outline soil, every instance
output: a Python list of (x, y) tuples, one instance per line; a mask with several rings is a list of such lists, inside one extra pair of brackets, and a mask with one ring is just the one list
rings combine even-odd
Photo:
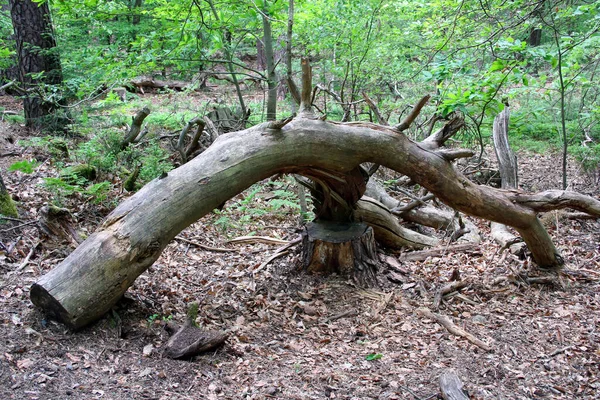
[[(10, 193), (17, 201), (21, 219), (0, 226), (0, 243), (11, 251), (0, 249), (0, 399), (325, 399), (440, 399), (439, 375), (451, 370), (457, 375), (472, 399), (593, 399), (600, 393), (600, 223), (596, 220), (571, 220), (556, 212), (546, 219), (550, 233), (566, 261), (565, 269), (556, 275), (542, 273), (527, 259), (522, 260), (502, 251), (490, 240), (488, 223), (475, 220), (483, 235), (479, 255), (457, 253), (396, 265), (399, 254), (381, 249), (384, 266), (380, 274), (381, 289), (365, 290), (340, 277), (310, 276), (299, 269), (299, 246), (266, 266), (260, 265), (282, 245), (251, 241), (232, 243), (228, 239), (249, 234), (293, 240), (298, 237), (298, 216), (291, 212), (271, 212), (243, 223), (213, 214), (206, 216), (179, 234), (188, 241), (174, 240), (150, 269), (140, 276), (115, 308), (98, 322), (76, 332), (46, 318), (29, 300), (30, 285), (71, 253), (75, 243), (45, 239), (37, 230), (38, 211), (52, 195), (40, 186), (42, 178), (58, 174), (43, 150), (21, 147), (18, 141), (30, 135), (23, 128), (3, 123), (0, 127), (0, 169)], [(162, 349), (167, 341), (166, 322), (184, 323), (189, 305), (197, 301), (200, 305), (196, 322), (202, 329), (227, 331), (230, 336), (223, 347), (189, 360), (173, 360), (163, 356)], [(560, 187), (560, 155), (520, 154), (521, 182), (525, 191)], [(445, 298), (437, 312), (492, 348), (488, 351), (449, 331), (417, 310), (422, 306), (432, 310), (435, 292), (458, 276), (468, 287)], [(93, 231), (109, 210), (73, 197), (68, 205), (82, 235)], [(570, 175), (574, 189), (598, 197), (598, 180), (585, 174), (572, 161)], [(6, 171), (9, 165), (24, 158), (36, 158), (42, 162), (31, 175)], [(527, 277), (548, 277), (544, 284), (528, 284)], [(206, 250), (206, 246), (230, 250), (226, 252)], [(235, 198), (225, 206), (236, 208)], [(117, 201), (126, 195), (114, 192)], [(188, 242), (202, 243), (204, 249)]]

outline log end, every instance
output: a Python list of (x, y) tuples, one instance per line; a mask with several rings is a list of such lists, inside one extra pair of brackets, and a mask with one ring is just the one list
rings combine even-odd
[(77, 324), (73, 323), (72, 317), (69, 313), (44, 287), (37, 283), (32, 285), (30, 292), (30, 298), (33, 304), (41, 309), (48, 317), (64, 324), (71, 328), (77, 328)]

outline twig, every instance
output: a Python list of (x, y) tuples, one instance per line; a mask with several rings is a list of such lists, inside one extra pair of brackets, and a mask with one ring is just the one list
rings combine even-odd
[(261, 264), (256, 269), (251, 272), (255, 274), (259, 272), (263, 269), (270, 263), (274, 260), (289, 253), (289, 251), (284, 251), (280, 252), (276, 252)]
[(35, 250), (40, 243), (41, 242), (38, 242), (34, 244), (34, 245), (30, 250), (24, 261), (21, 264), (14, 272), (19, 272), (24, 269), (29, 262), (30, 259), (33, 255), (35, 251)]
[(547, 356), (548, 358), (553, 357), (557, 355), (565, 352), (569, 350), (575, 346), (570, 345), (563, 348), (558, 349), (554, 351)]
[(26, 221), (20, 219), (11, 217), (5, 216), (1, 214), (0, 215), (0, 219), (8, 220), (9, 221), (20, 222), (22, 223)]
[(274, 254), (266, 260), (258, 267), (253, 271), (252, 271), (254, 275), (263, 269), (270, 263), (274, 260), (280, 257), (289, 253), (288, 249), (293, 246), (301, 242), (301, 237), (299, 237), (289, 242), (284, 246), (276, 250)]
[[(18, 229), (22, 227), (34, 224), (38, 222), (38, 220), (33, 220), (16, 226), (1, 230), (0, 231), (1, 232), (9, 232), (9, 231)], [(4, 218), (3, 216), (2, 218)]]
[(439, 309), (443, 296), (448, 294), (459, 290), (467, 286), (469, 284), (464, 281), (454, 281), (447, 284), (438, 290), (434, 296), (433, 307), (435, 310)]
[(346, 317), (354, 316), (358, 315), (358, 313), (355, 309), (351, 309), (335, 315), (328, 318), (327, 318), (325, 322), (332, 322), (339, 319)]
[(208, 251), (219, 252), (237, 252), (237, 249), (220, 248), (208, 246), (180, 237), (181, 236), (176, 236), (175, 239), (178, 240), (185, 242)]
[(444, 327), (449, 333), (465, 338), (465, 339), (486, 351), (491, 351), (492, 347), (487, 344), (470, 333), (459, 327), (454, 324), (450, 318), (444, 315), (438, 314), (433, 312), (427, 308), (423, 307), (417, 309), (417, 312), (423, 315), (427, 318), (431, 319), (435, 321)]
[(270, 237), (262, 236), (242, 236), (226, 241), (229, 243), (261, 243), (277, 245), (286, 245), (290, 243), (289, 241)]

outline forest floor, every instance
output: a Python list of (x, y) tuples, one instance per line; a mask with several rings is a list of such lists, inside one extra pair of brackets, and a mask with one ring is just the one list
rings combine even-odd
[[(249, 207), (258, 209), (269, 195), (267, 183), (247, 207), (238, 207), (245, 194), (227, 203), (228, 216), (209, 214), (179, 234), (188, 241), (174, 240), (150, 269), (140, 276), (112, 312), (99, 321), (75, 333), (46, 318), (29, 301), (30, 286), (72, 252), (75, 245), (44, 240), (36, 226), (38, 210), (51, 196), (40, 184), (43, 177), (57, 175), (52, 163), (43, 163), (30, 175), (6, 171), (9, 165), (24, 158), (48, 159), (43, 149), (25, 149), (18, 144), (29, 135), (19, 127), (2, 123), (0, 130), (0, 168), (10, 192), (17, 199), (21, 220), (0, 226), (0, 241), (13, 252), (0, 251), (0, 399), (268, 399), (439, 399), (438, 377), (448, 370), (457, 374), (472, 399), (549, 399), (598, 398), (600, 386), (600, 221), (567, 219), (557, 212), (544, 217), (550, 233), (567, 263), (560, 274), (548, 275), (536, 270), (529, 260), (521, 260), (501, 250), (489, 237), (489, 226), (485, 221), (475, 220), (484, 239), (474, 254), (450, 253), (423, 261), (397, 261), (403, 255), (381, 249), (380, 290), (364, 290), (339, 277), (310, 276), (301, 271), (299, 247), (257, 270), (280, 246), (256, 241), (229, 242), (233, 238), (250, 234), (292, 240), (299, 236), (298, 213), (276, 211), (244, 219)], [(169, 337), (162, 327), (167, 320), (183, 323), (189, 304), (199, 301), (198, 323), (202, 328), (229, 331), (229, 338), (223, 347), (185, 362), (162, 358), (162, 349)], [(521, 185), (527, 192), (559, 187), (559, 155), (520, 154)], [(454, 323), (490, 346), (489, 352), (454, 334), (417, 311), (421, 307), (431, 308), (435, 292), (448, 283), (455, 270), (468, 285), (459, 295), (445, 298), (438, 312), (451, 318)], [(70, 207), (80, 232), (91, 233), (108, 211), (73, 198)], [(598, 197), (600, 190), (597, 180), (582, 173), (572, 161), (570, 175), (575, 190)], [(545, 284), (529, 284), (525, 279), (534, 275), (553, 278)], [(190, 241), (222, 250), (205, 250)]]

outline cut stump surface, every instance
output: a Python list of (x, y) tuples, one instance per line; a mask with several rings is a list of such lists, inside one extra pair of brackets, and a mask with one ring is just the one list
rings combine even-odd
[(372, 228), (363, 223), (314, 222), (307, 225), (303, 235), (303, 253), (304, 266), (307, 272), (327, 275), (334, 273), (353, 279), (359, 285), (365, 287), (378, 286), (376, 275), (379, 265), (377, 257), (377, 249)]

